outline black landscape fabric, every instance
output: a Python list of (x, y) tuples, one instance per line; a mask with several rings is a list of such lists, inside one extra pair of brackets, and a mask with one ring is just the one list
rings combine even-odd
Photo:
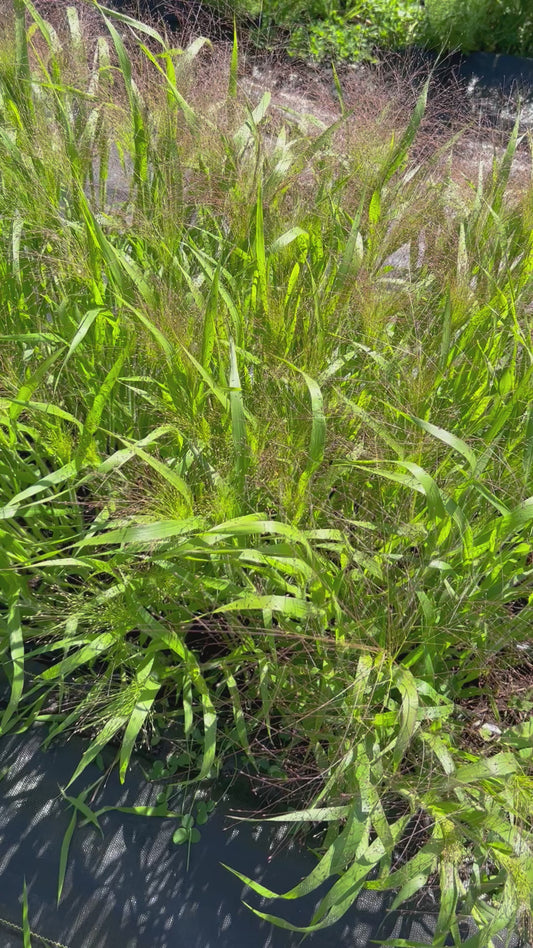
[[(36, 727), (25, 734), (5, 737), (0, 742), (0, 919), (0, 948), (22, 948), (22, 891), (26, 880), (29, 924), (32, 932), (32, 946), (48, 944), (77, 948), (277, 948), (297, 948), (302, 935), (273, 927), (255, 916), (242, 902), (243, 898), (264, 911), (288, 915), (298, 926), (307, 924), (321, 891), (294, 903), (262, 902), (221, 865), (225, 863), (281, 892), (293, 887), (315, 864), (315, 857), (300, 845), (279, 839), (280, 825), (236, 821), (231, 814), (247, 804), (232, 791), (222, 799), (206, 825), (201, 827), (201, 839), (189, 848), (172, 844), (177, 820), (142, 817), (115, 811), (100, 816), (101, 834), (95, 826), (78, 826), (72, 836), (62, 897), (57, 906), (57, 889), (62, 841), (74, 811), (59, 789), (66, 787), (85, 747), (79, 737), (42, 751), (45, 729)], [(334, 926), (311, 935), (305, 942), (312, 948), (359, 948), (394, 937), (431, 945), (436, 916), (413, 907), (392, 913), (386, 911), (392, 897), (364, 891), (351, 911)], [(114, 769), (94, 802), (87, 798), (90, 807), (153, 805), (159, 788), (147, 782), (138, 758), (122, 787)], [(92, 764), (67, 793), (74, 797), (102, 775)]]

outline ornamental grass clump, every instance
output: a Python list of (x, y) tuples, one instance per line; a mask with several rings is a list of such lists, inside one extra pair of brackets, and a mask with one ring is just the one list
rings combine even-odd
[[(389, 111), (357, 128), (347, 99), (327, 124), (301, 125), (265, 95), (249, 103), (239, 82), (237, 38), (225, 70), (204, 38), (177, 49), (154, 27), (97, 6), (99, 31), (85, 33), (74, 6), (53, 27), (29, 0), (15, 0), (12, 37), (0, 54), (0, 288), (2, 323), (0, 422), (0, 579), (3, 617), (2, 662), (10, 697), (0, 716), (2, 734), (45, 722), (49, 741), (74, 729), (87, 735), (86, 747), (71, 782), (110, 744), (123, 782), (133, 750), (172, 738), (178, 749), (174, 778), (188, 786), (218, 775), (223, 761), (270, 778), (289, 811), (274, 819), (327, 826), (316, 869), (288, 893), (273, 893), (240, 876), (263, 897), (293, 899), (329, 883), (305, 932), (337, 922), (363, 889), (395, 890), (394, 907), (432, 889), (439, 907), (434, 946), (458, 939), (461, 919), (475, 922), (470, 948), (489, 946), (499, 931), (528, 930), (533, 886), (532, 654), (533, 272), (531, 156), (518, 120), (506, 146), (467, 179), (456, 172), (461, 136), (431, 152), (425, 115), (427, 83), (403, 123)], [(199, 92), (212, 62), (218, 65), (204, 101)], [(281, 913), (264, 916), (289, 928)]]

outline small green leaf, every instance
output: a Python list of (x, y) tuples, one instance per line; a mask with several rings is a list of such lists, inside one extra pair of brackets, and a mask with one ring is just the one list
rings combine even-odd
[(196, 823), (199, 825), (204, 825), (207, 821), (209, 816), (207, 806), (204, 801), (200, 801), (197, 806), (196, 811)]
[(189, 831), (183, 827), (179, 827), (174, 833), (172, 838), (173, 842), (177, 845), (182, 845), (189, 841)]

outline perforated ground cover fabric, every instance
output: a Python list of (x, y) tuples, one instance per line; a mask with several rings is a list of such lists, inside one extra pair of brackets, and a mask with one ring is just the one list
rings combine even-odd
[(477, 81), (490, 88), (498, 88), (505, 92), (509, 92), (516, 88), (526, 93), (533, 90), (533, 58), (522, 57), (500, 54), (477, 52), (464, 57), (461, 67), (461, 74), (466, 78), (476, 77)]
[[(25, 878), (33, 947), (44, 944), (36, 935), (68, 948), (248, 948), (297, 948), (302, 935), (274, 928), (256, 917), (242, 904), (242, 897), (266, 911), (287, 913), (296, 924), (307, 924), (318, 895), (293, 903), (261, 902), (220, 864), (225, 863), (279, 891), (287, 890), (315, 865), (315, 857), (300, 845), (276, 839), (275, 825), (236, 822), (231, 816), (231, 807), (241, 808), (244, 800), (225, 796), (201, 831), (201, 839), (190, 848), (174, 845), (171, 838), (178, 824), (175, 820), (143, 817), (112, 811), (100, 817), (102, 834), (93, 826), (78, 827), (72, 838), (61, 903), (55, 904), (62, 841), (73, 812), (59, 790), (67, 784), (85, 747), (78, 738), (42, 751), (43, 728), (36, 728), (23, 735), (3, 737), (0, 747), (0, 948), (23, 948), (21, 897)], [(339, 924), (309, 937), (304, 943), (312, 948), (367, 948), (373, 939), (404, 938), (431, 945), (435, 919), (433, 912), (386, 912), (391, 899), (367, 891)], [(145, 781), (141, 760), (136, 761), (124, 786), (120, 785), (115, 771), (110, 774), (96, 801), (86, 798), (91, 807), (153, 805), (158, 789)], [(68, 792), (74, 796), (102, 775), (92, 764)]]

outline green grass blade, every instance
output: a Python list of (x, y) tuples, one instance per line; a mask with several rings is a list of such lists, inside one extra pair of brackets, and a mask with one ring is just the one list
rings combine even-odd
[[(64, 658), (58, 663), (44, 670), (40, 676), (44, 681), (50, 681), (60, 677), (64, 678), (77, 668), (84, 664), (100, 659), (113, 645), (116, 637), (110, 632), (103, 632), (98, 635), (89, 643), (83, 646), (73, 654)], [(73, 645), (77, 644), (74, 640)]]
[(250, 757), (252, 757), (244, 713), (237, 683), (234, 676), (228, 669), (224, 669), (223, 672), (227, 687), (230, 695), (236, 730), (238, 739), (241, 747)]
[(243, 398), (234, 343), (230, 338), (230, 356), (229, 393), (235, 472), (236, 487), (240, 501), (244, 501), (245, 482), (249, 459), (246, 431), (246, 422)]
[(450, 932), (458, 936), (457, 912), (459, 900), (463, 887), (458, 878), (457, 869), (453, 859), (444, 854), (441, 861), (439, 877), (441, 896), (439, 913), (436, 927), (433, 937), (433, 944), (436, 948), (440, 948), (446, 944)]
[(198, 530), (204, 525), (200, 518), (189, 518), (182, 520), (174, 520), (158, 521), (147, 524), (133, 524), (117, 528), (113, 528), (93, 535), (87, 535), (76, 544), (77, 549), (83, 549), (89, 546), (105, 546), (119, 544), (123, 546), (127, 544), (134, 544), (140, 547), (150, 548), (153, 544), (165, 541), (171, 538), (187, 535)]
[(364, 256), (364, 248), (362, 235), (360, 231), (360, 227), (363, 208), (363, 201), (361, 201), (358, 211), (354, 217), (348, 238), (335, 278), (333, 288), (333, 292), (349, 292), (353, 285), (361, 266)]
[(325, 450), (327, 429), (322, 392), (319, 385), (306, 373), (302, 371), (301, 373), (306, 383), (311, 400), (312, 418), (311, 435), (309, 445), (309, 454), (311, 465), (313, 469), (320, 464), (323, 459)]
[(228, 94), (229, 98), (235, 100), (237, 97), (237, 89), (238, 71), (239, 55), (236, 22), (234, 17), (233, 30), (233, 41), (229, 73)]
[(269, 899), (276, 899), (281, 898), (293, 900), (309, 894), (314, 891), (334, 875), (343, 866), (347, 865), (368, 832), (369, 824), (368, 817), (355, 805), (351, 809), (345, 826), (309, 875), (297, 885), (283, 894), (270, 890), (261, 884), (229, 867), (224, 866), (261, 897)]
[[(25, 501), (29, 498), (33, 497), (61, 484), (68, 480), (76, 474), (76, 466), (74, 462), (70, 462), (61, 468), (46, 475), (37, 482), (14, 496), (3, 508), (0, 508), (0, 520), (5, 519), (9, 519), (15, 517)], [(42, 503), (42, 497), (29, 504), (24, 504), (26, 509), (36, 504)]]
[(63, 837), (60, 853), (57, 893), (57, 904), (59, 904), (63, 890), (67, 867), (70, 845), (78, 819), (76, 810), (74, 810), (71, 819)]
[(11, 679), (11, 686), (8, 704), (3, 713), (0, 723), (0, 733), (4, 732), (18, 708), (24, 690), (24, 667), (25, 651), (18, 589), (13, 589), (10, 595), (6, 621), (6, 633), (9, 644), (9, 652), (11, 663), (10, 675)]
[(23, 948), (31, 948), (31, 930), (29, 920), (28, 898), (26, 880), (24, 877), (22, 900), (22, 922), (23, 944)]
[(207, 300), (203, 325), (201, 352), (201, 364), (206, 371), (210, 370), (216, 336), (216, 316), (218, 308), (219, 288), (219, 282), (220, 264), (215, 271)]
[(265, 246), (264, 218), (261, 179), (259, 179), (257, 189), (256, 208), (255, 231), (255, 256), (257, 268), (259, 287), (259, 293), (262, 306), (264, 313), (268, 314), (269, 309), (268, 294), (268, 284), (267, 261)]
[(80, 471), (84, 463), (94, 435), (98, 428), (104, 409), (121, 373), (124, 363), (130, 354), (131, 344), (121, 352), (106, 376), (95, 397), (84, 423), (78, 446), (75, 451), (74, 460), (76, 470)]
[(31, 397), (35, 391), (46, 378), (51, 368), (60, 355), (61, 349), (49, 354), (31, 376), (20, 388), (9, 410), (9, 415), (12, 421), (16, 421), (23, 410), (23, 406)]
[(15, 15), (15, 65), (17, 78), (20, 84), (23, 97), (23, 105), (28, 123), (33, 124), (34, 108), (32, 93), (31, 80), (25, 14), (26, 9), (24, 0), (13, 0), (13, 7)]
[[(216, 757), (218, 720), (218, 715), (209, 694), (207, 687), (202, 685), (201, 690), (201, 699), (204, 731), (203, 738), (204, 751), (201, 764), (200, 771), (197, 778), (198, 782), (213, 776), (213, 769)], [(195, 683), (196, 687), (200, 688), (202, 679), (196, 678)]]
[(424, 85), (411, 116), (406, 129), (398, 143), (392, 150), (390, 155), (380, 171), (379, 176), (379, 185), (377, 189), (379, 191), (384, 185), (404, 163), (408, 154), (410, 148), (413, 143), (425, 113), (430, 80), (428, 79)]
[(119, 760), (119, 772), (120, 782), (124, 783), (128, 765), (138, 736), (161, 688), (161, 683), (153, 677), (145, 677), (150, 673), (153, 663), (153, 657), (147, 665), (137, 673), (137, 685), (144, 680), (134, 709), (127, 724), (121, 746)]
[(154, 470), (178, 492), (186, 502), (191, 514), (193, 510), (193, 500), (191, 491), (185, 480), (180, 476), (166, 464), (153, 457), (137, 446), (132, 446), (131, 455), (135, 455), (141, 459)]
[[(166, 71), (161, 66), (155, 57), (147, 47), (141, 44), (141, 49), (149, 60), (166, 80), (168, 91), (182, 112), (189, 128), (193, 132), (197, 132), (199, 125), (199, 120), (192, 108), (178, 90)], [(206, 42), (203, 38), (201, 42)]]
[(78, 812), (83, 816), (85, 821), (93, 825), (101, 834), (103, 837), (103, 833), (99, 823), (97, 814), (84, 802), (87, 795), (88, 791), (84, 791), (77, 797), (73, 797), (67, 794), (60, 788), (60, 791), (65, 800), (72, 805), (75, 811)]
[(272, 595), (246, 594), (234, 601), (224, 604), (213, 611), (217, 613), (223, 613), (245, 611), (258, 611), (269, 610), (293, 619), (303, 619), (315, 615), (317, 610), (313, 604), (296, 598)]
[[(102, 308), (94, 308), (85, 313), (71, 341), (66, 355), (61, 367), (60, 372), (64, 370), (66, 365), (85, 337), (96, 319), (102, 312)], [(55, 382), (56, 388), (59, 380), (59, 372)]]
[(134, 18), (111, 8), (106, 7), (98, 3), (97, 0), (92, 0), (95, 6), (102, 14), (104, 21), (111, 19), (124, 24), (134, 31), (140, 32), (154, 40), (161, 46), (165, 46), (164, 40), (160, 33), (152, 26), (140, 20)]
[(98, 734), (91, 742), (83, 754), (81, 759), (70, 779), (67, 785), (67, 790), (83, 772), (85, 769), (109, 743), (125, 725), (127, 720), (127, 715), (120, 714), (112, 717), (105, 723)]
[(397, 770), (417, 729), (417, 715), (419, 703), (419, 698), (416, 683), (410, 672), (400, 667), (395, 670), (394, 681), (402, 696), (402, 701), (399, 718), (400, 722), (400, 727), (395, 742), (392, 758), (393, 769)]
[(526, 415), (525, 426), (525, 434), (523, 456), (523, 467), (524, 475), (526, 482), (530, 479), (533, 468), (533, 407), (531, 407)]
[(477, 457), (472, 449), (461, 439), (452, 433), (440, 427), (416, 417), (412, 415), (412, 421), (424, 430), (447, 445), (455, 450), (463, 456), (473, 471), (475, 471), (478, 463)]
[(241, 126), (233, 136), (233, 143), (236, 149), (240, 152), (244, 150), (253, 136), (252, 128), (254, 131), (264, 118), (268, 110), (271, 98), (271, 92), (265, 92), (256, 108), (250, 114), (249, 120)]

